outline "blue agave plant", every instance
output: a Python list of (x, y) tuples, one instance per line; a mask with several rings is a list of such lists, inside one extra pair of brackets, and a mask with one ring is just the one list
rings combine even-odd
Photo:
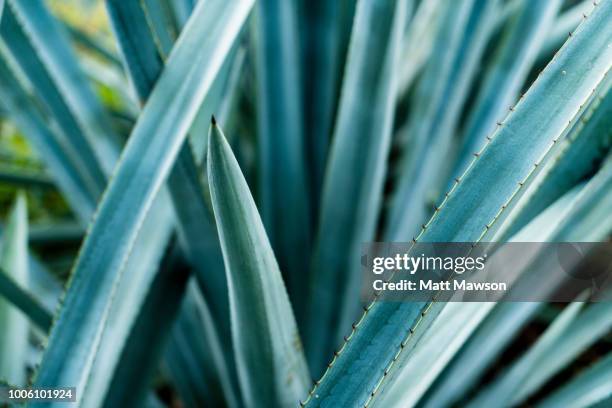
[[(360, 244), (377, 240), (403, 242), (607, 242), (612, 231), (612, 91), (612, 1), (420, 0), (114, 0), (73, 2), (74, 11), (102, 14), (113, 37), (66, 19), (66, 7), (55, 0), (4, 0), (0, 2), (0, 102), (3, 131), (25, 138), (45, 168), (30, 164), (9, 170), (12, 153), (0, 165), (1, 196), (21, 190), (3, 228), (0, 256), (0, 375), (10, 386), (75, 387), (77, 406), (247, 406), (418, 407), (538, 405), (544, 407), (612, 406), (612, 363), (609, 347), (612, 311), (610, 303), (588, 304), (579, 299), (559, 309), (542, 303), (361, 302)], [(71, 213), (67, 216), (40, 199), (41, 191), (58, 191)], [(43, 211), (48, 225), (28, 225), (26, 196), (32, 201), (29, 212)], [(536, 339), (517, 352), (523, 333), (539, 326)], [(586, 367), (578, 357), (604, 343), (592, 364)], [(52, 260), (62, 258), (71, 265), (67, 279)], [(41, 351), (27, 343), (45, 344)]]

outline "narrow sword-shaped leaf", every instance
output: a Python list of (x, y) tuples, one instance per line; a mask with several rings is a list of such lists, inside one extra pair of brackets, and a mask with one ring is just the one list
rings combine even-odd
[(256, 66), (258, 84), (257, 101), (259, 182), (258, 187), (258, 201), (266, 230), (295, 305), (298, 321), (302, 322), (303, 310), (306, 301), (304, 288), (308, 280), (308, 265), (303, 256), (310, 249), (310, 200), (305, 163), (301, 79), (299, 59), (299, 46), (297, 34), (297, 19), (295, 2), (282, 0), (263, 0), (258, 2), (256, 10)]
[(359, 254), (361, 242), (373, 240), (381, 203), (396, 95), (396, 73), (407, 5), (405, 1), (377, 1), (365, 0), (358, 3), (346, 68), (337, 122), (327, 170), (322, 199), (319, 227), (311, 270), (310, 297), (307, 326), (308, 340), (306, 345), (310, 365), (314, 373), (318, 374), (338, 343), (342, 332), (347, 331), (359, 305)]
[[(505, 217), (505, 212), (533, 177), (534, 170), (566, 133), (571, 124), (583, 111), (581, 107), (589, 101), (604, 79), (612, 63), (612, 27), (608, 23), (612, 15), (612, 1), (598, 3), (594, 11), (547, 67), (493, 136), (491, 141), (452, 189), (428, 223), (423, 225), (422, 232), (416, 239), (422, 242), (474, 242), (487, 239), (494, 233), (497, 223)], [(423, 305), (410, 305), (394, 302), (375, 302), (369, 306), (316, 386), (309, 395), (307, 405), (332, 404), (370, 404), (393, 377), (397, 368), (410, 356), (415, 342), (420, 337), (428, 319), (433, 319), (441, 308), (440, 303), (428, 302)]]
[[(199, 3), (170, 57), (165, 69), (141, 114), (96, 214), (96, 221), (92, 226), (79, 254), (60, 313), (51, 335), (48, 347), (36, 378), (36, 384), (40, 386), (76, 386), (81, 392), (88, 376), (109, 310), (112, 297), (141, 224), (153, 200), (170, 170), (198, 108), (207, 92), (241, 28), (252, 6), (252, 1), (245, 0), (229, 3), (215, 1)], [(96, 280), (87, 278), (96, 275)]]
[[(0, 330), (2, 334), (0, 338), (0, 378), (22, 386), (26, 384), (26, 355), (28, 344), (28, 335), (29, 325), (26, 315), (5, 299), (0, 298)], [(23, 193), (19, 193), (11, 211), (6, 229), (3, 235), (0, 251), (0, 274), (9, 273), (6, 279), (11, 279), (18, 285), (25, 289), (29, 284), (29, 278), (27, 260), (27, 213), (25, 197)]]
[(283, 407), (295, 406), (306, 391), (310, 381), (309, 375), (291, 305), (276, 261), (255, 204), (245, 180), (225, 138), (213, 119), (209, 138), (208, 171), (212, 202), (224, 258), (230, 294), (230, 308), (232, 323), (232, 334), (241, 389), (247, 406), (260, 407), (278, 406)]

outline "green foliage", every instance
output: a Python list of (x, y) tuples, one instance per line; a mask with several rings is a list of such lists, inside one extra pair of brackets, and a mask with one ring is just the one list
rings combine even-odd
[[(20, 191), (8, 217), (0, 210), (0, 379), (19, 385), (77, 387), (78, 406), (218, 406), (241, 407), (341, 406), (426, 407), (513, 405), (572, 406), (610, 405), (611, 354), (600, 344), (612, 328), (609, 303), (586, 304), (581, 296), (545, 321), (543, 303), (445, 303), (433, 299), (419, 302), (364, 301), (361, 292), (361, 243), (379, 240), (425, 242), (608, 242), (612, 233), (612, 78), (612, 0), (585, 1), (475, 0), (258, 0), (164, 0), (46, 1), (0, 0), (0, 205), (7, 206)], [(543, 250), (532, 255), (516, 273), (513, 287), (546, 296), (568, 282), (533, 282), (551, 255)], [(585, 368), (585, 352), (595, 360)]]

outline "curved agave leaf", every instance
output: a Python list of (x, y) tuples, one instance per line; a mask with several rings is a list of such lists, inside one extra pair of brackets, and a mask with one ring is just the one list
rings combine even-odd
[(70, 109), (85, 132), (89, 132), (88, 138), (94, 145), (94, 151), (98, 156), (102, 167), (106, 174), (111, 173), (119, 155), (118, 146), (122, 143), (111, 127), (109, 118), (99, 100), (95, 95), (87, 80), (69, 43), (62, 26), (54, 19), (45, 6), (44, 2), (34, 2), (15, 0), (7, 0), (7, 5), (15, 14), (48, 72), (54, 80)]
[(256, 17), (257, 76), (259, 89), (257, 104), (259, 171), (258, 199), (264, 224), (295, 305), (297, 318), (302, 321), (306, 292), (308, 263), (303, 260), (303, 253), (310, 253), (310, 197), (307, 193), (308, 183), (305, 165), (302, 100), (300, 81), (296, 7), (294, 1), (278, 0), (263, 0), (258, 2)]
[(245, 180), (226, 140), (214, 119), (209, 136), (208, 172), (212, 201), (225, 263), (229, 289), (233, 339), (239, 378), (245, 402), (249, 406), (277, 406), (286, 407), (295, 405), (307, 389), (310, 380), (291, 306), (273, 253), (255, 204)]
[[(51, 335), (49, 344), (36, 379), (38, 386), (53, 386), (70, 385), (82, 390), (89, 373), (108, 313), (112, 297), (142, 222), (176, 157), (198, 108), (207, 92), (241, 28), (252, 6), (251, 0), (230, 3), (212, 1), (199, 4), (172, 54), (133, 131), (114, 176), (106, 191), (93, 224), (79, 254), (60, 313)], [(87, 278), (96, 275), (96, 280)]]
[(608, 354), (607, 356), (598, 361), (543, 401), (537, 405), (540, 408), (553, 408), (557, 407), (580, 408), (592, 407), (603, 408), (610, 405), (611, 399), (610, 385), (612, 382), (612, 355)]
[[(584, 111), (581, 107), (591, 99), (595, 90), (600, 86), (612, 64), (612, 49), (608, 46), (612, 38), (612, 27), (607, 23), (612, 17), (612, 1), (598, 4), (595, 10), (574, 34), (495, 133), (488, 144), (449, 193), (417, 238), (421, 242), (471, 242), (489, 239), (525, 185), (532, 180), (534, 171), (567, 132), (571, 124)], [(358, 323), (318, 384), (311, 392), (307, 403), (315, 406), (324, 403), (369, 405), (410, 355), (415, 343), (422, 335), (423, 322), (433, 319), (443, 306), (438, 303), (411, 305), (389, 302), (374, 302)], [(587, 239), (592, 236), (577, 228), (576, 234)], [(571, 242), (571, 235), (558, 231), (560, 237)], [(599, 208), (593, 217), (603, 218)]]
[[(14, 384), (25, 385), (26, 381), (26, 355), (28, 344), (28, 334), (29, 326), (26, 315), (4, 299), (0, 298), (0, 329), (3, 333), (0, 337), (0, 377)], [(27, 259), (27, 214), (25, 196), (20, 192), (11, 211), (0, 251), (0, 274), (10, 273), (6, 278), (13, 281), (22, 288), (28, 287), (29, 281)]]
[(498, 6), (498, 1), (482, 0), (469, 0), (452, 3), (445, 11), (441, 29), (435, 41), (434, 48), (437, 52), (429, 61), (415, 99), (415, 111), (408, 128), (407, 141), (401, 163), (397, 183), (392, 199), (385, 232), (386, 239), (392, 241), (408, 241), (418, 229), (419, 224), (426, 220), (431, 208), (431, 200), (436, 200), (448, 176), (450, 160), (438, 161), (440, 157), (452, 157), (453, 129), (458, 121), (460, 112), (477, 69), (479, 60), (493, 27), (491, 16)]
[(458, 163), (454, 172), (456, 176), (461, 175), (469, 163), (473, 153), (478, 152), (486, 141), (486, 137), (495, 130), (496, 123), (503, 119), (509, 106), (514, 102), (525, 80), (557, 12), (561, 5), (561, 0), (554, 0), (545, 2), (531, 1), (521, 1), (520, 7), (512, 18), (503, 35), (502, 41), (494, 57), (493, 65), (488, 71), (480, 90), (474, 107), (470, 112), (463, 138), (463, 145), (459, 154)]
[(396, 69), (407, 5), (405, 1), (377, 1), (365, 0), (358, 3), (335, 132), (330, 154), (322, 200), (319, 227), (312, 267), (310, 304), (307, 327), (308, 337), (307, 350), (310, 364), (315, 374), (320, 372), (325, 358), (332, 353), (343, 331), (347, 329), (358, 307), (359, 267), (358, 261), (361, 242), (373, 240), (380, 207), (396, 97), (395, 92)]

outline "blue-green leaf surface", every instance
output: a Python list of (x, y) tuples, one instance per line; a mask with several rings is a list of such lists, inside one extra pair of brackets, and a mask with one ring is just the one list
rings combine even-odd
[(296, 323), (280, 272), (255, 204), (245, 180), (226, 140), (218, 126), (213, 123), (209, 136), (208, 173), (212, 202), (224, 258), (229, 289), (232, 331), (239, 381), (246, 406), (261, 407), (279, 406), (284, 407), (295, 406), (307, 390), (310, 380)]

